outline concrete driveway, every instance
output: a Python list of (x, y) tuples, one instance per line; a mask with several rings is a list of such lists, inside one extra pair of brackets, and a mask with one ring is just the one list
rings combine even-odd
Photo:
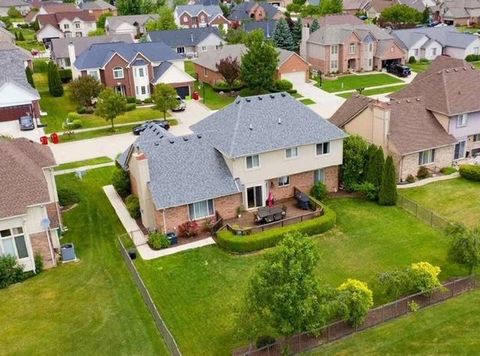
[(35, 142), (40, 142), (40, 137), (45, 135), (43, 128), (37, 128), (33, 130), (29, 131), (21, 131), (19, 126), (19, 122), (15, 119), (14, 121), (0, 122), (0, 135), (6, 135), (11, 136), (15, 138), (20, 137), (25, 137)]
[(343, 103), (345, 99), (335, 95), (322, 90), (315, 86), (311, 83), (295, 83), (294, 87), (298, 92), (300, 94), (306, 98), (309, 98), (316, 102), (315, 103), (307, 106), (325, 119), (329, 119), (338, 109)]
[(191, 126), (202, 120), (214, 112), (210, 110), (200, 102), (194, 100), (186, 101), (186, 110), (182, 112), (173, 112), (172, 115), (177, 119), (179, 124), (175, 126), (171, 127), (170, 132), (177, 136), (181, 136), (190, 134), (193, 132), (188, 128)]

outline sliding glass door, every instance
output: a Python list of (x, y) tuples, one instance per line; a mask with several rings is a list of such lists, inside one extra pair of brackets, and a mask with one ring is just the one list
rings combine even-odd
[(248, 209), (255, 208), (263, 206), (263, 188), (260, 184), (260, 186), (255, 186), (249, 187), (246, 189), (247, 193), (247, 207)]

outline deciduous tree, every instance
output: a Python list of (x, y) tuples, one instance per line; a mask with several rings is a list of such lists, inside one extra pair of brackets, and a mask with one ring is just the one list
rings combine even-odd
[(87, 76), (81, 76), (70, 83), (71, 94), (73, 99), (78, 105), (87, 107), (92, 106), (93, 99), (97, 98), (103, 88), (102, 84), (98, 80), (88, 74)]
[(480, 229), (477, 227), (472, 230), (468, 230), (464, 225), (457, 224), (449, 229), (448, 233), (451, 238), (451, 244), (449, 254), (452, 260), (467, 267), (471, 274), (480, 264)]
[(240, 65), (237, 58), (233, 58), (230, 56), (221, 59), (216, 65), (217, 70), (222, 76), (229, 87), (234, 87), (235, 81), (239, 79), (240, 75)]
[(148, 31), (163, 30), (171, 30), (178, 29), (174, 18), (173, 11), (166, 6), (159, 7), (158, 14), (159, 16), (157, 20), (151, 20), (147, 22), (146, 27)]
[(167, 84), (161, 83), (156, 85), (152, 94), (152, 99), (155, 104), (155, 108), (161, 111), (164, 115), (164, 119), (166, 119), (166, 112), (174, 108), (178, 105), (177, 94), (176, 90), (171, 86)]
[(97, 102), (95, 114), (105, 119), (111, 123), (111, 128), (113, 132), (114, 129), (114, 122), (115, 118), (126, 111), (126, 99), (120, 94), (116, 92), (111, 88), (105, 88), (100, 94)]
[(378, 22), (383, 25), (390, 24), (392, 27), (397, 28), (402, 24), (406, 24), (409, 25), (419, 23), (422, 21), (422, 13), (415, 9), (411, 7), (404, 4), (395, 4), (395, 5), (388, 7), (381, 12)]
[(342, 180), (345, 190), (350, 191), (354, 190), (356, 185), (362, 183), (364, 175), (364, 170), (366, 166), (368, 143), (361, 137), (357, 135), (351, 135), (344, 140), (343, 149), (343, 163), (341, 173)]

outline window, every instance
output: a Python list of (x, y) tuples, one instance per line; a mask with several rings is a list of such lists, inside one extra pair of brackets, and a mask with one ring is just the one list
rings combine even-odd
[(477, 134), (473, 135), (473, 142), (479, 142), (480, 140), (480, 134)]
[(372, 60), (370, 57), (368, 60), (368, 66), (371, 67), (372, 65)]
[(20, 226), (16, 228), (8, 229), (0, 231), (0, 255), (10, 255), (20, 259), (28, 257), (28, 251), (26, 246), (25, 239), (23, 234), (23, 230)]
[(75, 35), (75, 37), (82, 37), (83, 36), (82, 32), (76, 32)]
[(457, 128), (462, 127), (468, 126), (467, 125), (468, 115), (466, 114), (462, 114), (457, 116), (456, 125)]
[(331, 48), (331, 53), (334, 54), (338, 54), (338, 45), (332, 45)]
[(246, 189), (247, 201), (247, 208), (249, 209), (263, 206), (263, 188), (260, 184), (260, 186), (255, 186), (249, 187)]
[(356, 50), (356, 45), (353, 43), (349, 45), (349, 54), (355, 54)]
[(177, 53), (182, 54), (184, 54), (185, 50), (185, 48), (183, 47), (177, 47)]
[(314, 171), (314, 183), (319, 182), (325, 183), (325, 169), (318, 169)]
[(284, 187), (289, 185), (290, 183), (290, 181), (289, 176), (283, 176), (278, 178), (278, 186), (280, 187)]
[(430, 149), (432, 150), (427, 150), (419, 153), (419, 165), (425, 165), (434, 162), (435, 156), (435, 149)]
[(436, 56), (437, 54), (437, 48), (432, 48), (432, 56)]
[(461, 141), (456, 144), (454, 148), (454, 160), (461, 159), (465, 157), (466, 152), (466, 141)]
[(64, 24), (63, 27), (65, 30), (68, 29), (69, 29), (69, 24)]
[(80, 29), (81, 26), (79, 22), (75, 22), (74, 24), (76, 29)]
[(418, 57), (419, 53), (419, 49), (414, 49), (414, 56), (417, 57)]
[(113, 70), (113, 73), (114, 79), (120, 79), (124, 78), (124, 73), (123, 68), (119, 67), (115, 67)]
[(368, 47), (368, 51), (371, 52), (373, 51), (373, 43), (369, 43)]
[(188, 22), (188, 16), (183, 16), (183, 20), (184, 22)]
[(330, 147), (329, 142), (323, 142), (325, 143), (320, 143), (316, 145), (316, 155), (322, 155), (330, 153)]
[(90, 76), (98, 80), (99, 78), (98, 71), (96, 70), (90, 70), (86, 73)]
[(207, 46), (202, 46), (201, 49), (202, 52), (206, 52), (207, 50)]
[(143, 77), (145, 76), (144, 69), (145, 68), (138, 68), (138, 77)]
[(285, 150), (285, 157), (288, 159), (298, 157), (298, 147), (292, 147), (294, 148), (289, 148)]
[(213, 200), (211, 199), (209, 200), (201, 201), (196, 203), (190, 204), (189, 205), (189, 214), (190, 220), (196, 220), (208, 217), (214, 215), (214, 211)]
[(480, 48), (478, 47), (474, 47), (473, 51), (475, 55), (478, 55), (480, 52)]
[(338, 67), (338, 60), (331, 60), (331, 69), (337, 69)]
[(207, 77), (208, 75), (208, 70), (205, 66), (204, 68), (204, 76)]
[(246, 159), (246, 168), (249, 169), (259, 168), (260, 165), (259, 160), (259, 155), (253, 155), (251, 156), (247, 156)]
[(142, 95), (146, 95), (146, 87), (145, 86), (141, 86), (141, 93)]
[(139, 95), (139, 87), (138, 86), (134, 87), (136, 88), (136, 95)]

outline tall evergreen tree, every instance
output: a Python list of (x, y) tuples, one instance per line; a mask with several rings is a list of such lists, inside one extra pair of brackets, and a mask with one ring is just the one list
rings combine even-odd
[(52, 62), (49, 62), (48, 79), (49, 88), (50, 94), (54, 97), (60, 97), (63, 95), (64, 91), (63, 87), (58, 70), (57, 66)]
[(366, 152), (365, 156), (363, 172), (361, 180), (362, 182), (367, 181), (367, 177), (369, 169), (369, 168), (377, 150), (377, 146), (373, 144), (370, 144), (367, 149)]
[(301, 41), (302, 33), (302, 24), (300, 16), (294, 24), (292, 30), (291, 28), (291, 32), (295, 47), (295, 51), (298, 52), (299, 52), (300, 45)]
[(285, 50), (295, 51), (295, 44), (289, 27), (285, 19), (278, 19), (273, 36), (273, 41), (278, 48), (287, 49)]
[(26, 75), (26, 76), (28, 83), (33, 87), (31, 88), (35, 88), (35, 86), (33, 78), (33, 73), (30, 67), (27, 66), (26, 71), (25, 69)]
[(320, 28), (319, 23), (317, 19), (314, 19), (310, 27), (310, 33), (312, 33), (316, 31)]
[(395, 169), (392, 157), (389, 155), (386, 160), (383, 171), (382, 180), (380, 187), (379, 194), (379, 205), (395, 205), (397, 200), (396, 176)]
[(380, 147), (378, 147), (373, 158), (369, 164), (367, 172), (366, 181), (373, 184), (376, 188), (380, 188), (383, 172), (384, 162), (384, 158), (383, 149)]

